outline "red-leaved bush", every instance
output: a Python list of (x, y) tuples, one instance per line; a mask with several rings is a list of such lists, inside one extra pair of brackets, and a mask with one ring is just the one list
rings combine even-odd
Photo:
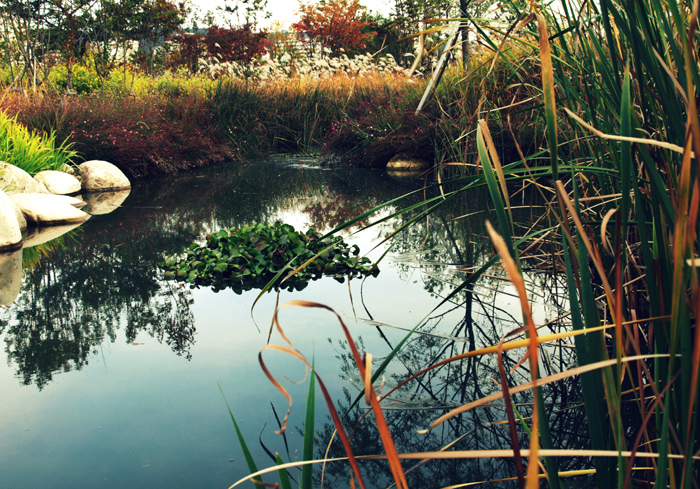
[(252, 60), (260, 57), (268, 52), (271, 43), (267, 38), (267, 31), (254, 32), (251, 24), (228, 29), (214, 26), (209, 28), (204, 38), (204, 42), (209, 54), (215, 57), (221, 62), (235, 62), (248, 63)]
[(171, 68), (185, 67), (192, 73), (196, 73), (199, 69), (199, 60), (206, 57), (213, 57), (219, 62), (237, 62), (247, 64), (252, 60), (260, 57), (268, 52), (272, 44), (267, 38), (267, 31), (255, 32), (250, 24), (239, 27), (229, 28), (222, 28), (215, 26), (209, 28), (206, 34), (189, 33), (182, 31), (169, 37), (169, 41), (174, 42), (175, 48), (169, 55), (166, 65)]
[(44, 96), (5, 98), (0, 106), (30, 128), (47, 131), (55, 131), (58, 141), (68, 140), (85, 160), (98, 159), (108, 161), (118, 166), (129, 176), (136, 177), (188, 169), (206, 164), (236, 159), (237, 153), (228, 140), (217, 133), (213, 119), (210, 100), (204, 97), (191, 94), (176, 97), (160, 95), (136, 97), (94, 94), (90, 96), (68, 98)]
[(169, 55), (166, 66), (172, 68), (186, 67), (192, 73), (196, 73), (199, 69), (199, 59), (205, 55), (206, 51), (206, 47), (204, 44), (204, 35), (182, 31), (170, 36), (169, 40), (177, 46)]

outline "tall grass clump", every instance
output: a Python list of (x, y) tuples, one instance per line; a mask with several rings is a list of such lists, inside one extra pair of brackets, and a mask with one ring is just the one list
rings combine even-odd
[(255, 83), (238, 79), (221, 79), (214, 90), (212, 97), (219, 129), (227, 134), (233, 144), (249, 155), (265, 152), (290, 153), (318, 153), (325, 146), (340, 123), (355, 114), (356, 107), (373, 101), (378, 109), (387, 99), (385, 93), (390, 92), (395, 93), (404, 88), (407, 82), (399, 77), (370, 76), (354, 78), (343, 75), (319, 79), (300, 77), (273, 82)]
[(476, 137), (476, 125), (479, 118), (488, 120), (500, 159), (507, 162), (519, 159), (518, 148), (526, 155), (532, 155), (539, 150), (544, 128), (534, 108), (538, 101), (530, 97), (528, 86), (539, 84), (539, 72), (530, 51), (515, 45), (498, 54), (489, 49), (483, 48), (474, 53), (466, 67), (453, 66), (447, 69), (422, 115), (436, 121), (434, 139), (436, 148), (437, 162), (469, 162), (477, 158)]
[(60, 144), (56, 144), (56, 134), (52, 132), (43, 134), (28, 129), (14, 118), (0, 110), (0, 160), (21, 168), (32, 176), (44, 170), (65, 170), (78, 155), (72, 148), (72, 144), (64, 142)]
[[(513, 21), (505, 31), (500, 23), (469, 19), (504, 66), (504, 89), (513, 95), (505, 106), (481, 93), (476, 110), (459, 115), (473, 123), (461, 136), (473, 134), (475, 150), (460, 163), (475, 167), (474, 173), (439, 184), (441, 194), (399, 213), (415, 211), (414, 221), (425, 218), (476, 187), (486, 187), (491, 198), (489, 233), (497, 253), (480, 268), (469, 273), (445, 302), (498, 264), (515, 287), (522, 312), (522, 325), (490, 347), (471, 350), (426, 367), (404, 382), (412, 382), (440, 366), (495, 354), (499, 364), (498, 392), (466, 401), (434, 418), (429, 430), (492, 401), (505, 405), (503, 451), (453, 451), (399, 455), (381, 427), (381, 410), (374, 405), (375, 383), (404, 344), (405, 340), (371, 373), (371, 361), (352, 351), (386, 451), (382, 458), (388, 460), (397, 487), (407, 487), (398, 459), (418, 457), (429, 461), (436, 458), (511, 457), (515, 461), (512, 478), (520, 488), (536, 488), (545, 479), (550, 487), (566, 487), (560, 469), (562, 459), (593, 459), (594, 468), (581, 473), (594, 473), (598, 488), (664, 487), (694, 488), (700, 478), (700, 420), (698, 416), (700, 369), (698, 212), (700, 208), (700, 118), (697, 103), (700, 75), (698, 3), (654, 2), (583, 2), (568, 0), (548, 8), (511, 2), (502, 7)], [(561, 333), (545, 335), (531, 315), (530, 294), (523, 279), (523, 270), (536, 249), (537, 264), (565, 277), (569, 311), (556, 321)], [(553, 407), (545, 402), (559, 383), (578, 377), (584, 403), (566, 408), (583, 411), (589, 434), (588, 450), (554, 445)], [(540, 224), (522, 233), (512, 219), (512, 200), (523, 187), (531, 187), (548, 205)], [(577, 364), (552, 373), (544, 344), (558, 345), (567, 338), (574, 343)], [(514, 120), (524, 108), (533, 125), (540, 128), (536, 154), (525, 151)], [(516, 153), (502, 160), (493, 135), (504, 120)], [(519, 350), (523, 356), (511, 370), (504, 367), (503, 351)], [(363, 485), (350, 448), (345, 448), (359, 484)], [(526, 408), (512, 399), (528, 393)], [(368, 217), (372, 210), (344, 224)]]

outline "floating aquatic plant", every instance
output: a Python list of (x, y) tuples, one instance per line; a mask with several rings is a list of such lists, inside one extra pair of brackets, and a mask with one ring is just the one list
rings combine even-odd
[(237, 293), (255, 288), (262, 288), (272, 281), (276, 287), (300, 290), (304, 288), (310, 280), (317, 279), (324, 275), (331, 275), (341, 282), (347, 278), (378, 274), (378, 269), (371, 264), (369, 258), (359, 256), (360, 248), (356, 245), (350, 246), (339, 236), (324, 236), (311, 228), (305, 232), (297, 232), (293, 226), (277, 222), (272, 225), (262, 223), (219, 231), (208, 235), (205, 244), (192, 243), (188, 248), (184, 257), (168, 259), (159, 266), (165, 270), (165, 278), (189, 282), (195, 286), (205, 285), (213, 287), (215, 291), (230, 287)]

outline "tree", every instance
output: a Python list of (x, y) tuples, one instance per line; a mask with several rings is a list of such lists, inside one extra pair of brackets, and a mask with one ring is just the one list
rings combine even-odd
[[(0, 0), (0, 8), (2, 23), (1, 33), (5, 38), (5, 46), (15, 52), (9, 54), (11, 71), (14, 79), (13, 84), (21, 85), (25, 76), (29, 75), (33, 85), (37, 86), (47, 79), (48, 69), (43, 62), (46, 54), (56, 52), (63, 54), (68, 61), (77, 56), (81, 56), (85, 51), (88, 40), (89, 23), (92, 17), (91, 11), (95, 6), (96, 0)], [(13, 61), (22, 66), (15, 76)]]
[(271, 13), (265, 9), (267, 9), (268, 0), (224, 0), (222, 7), (217, 7), (218, 11), (225, 14), (234, 14), (236, 17), (236, 23), (244, 25), (252, 25), (256, 27), (259, 15), (266, 19), (270, 17)]
[(382, 14), (370, 12), (367, 16), (368, 25), (361, 30), (364, 32), (370, 32), (375, 33), (373, 37), (366, 41), (366, 51), (373, 54), (380, 51), (384, 54), (391, 54), (395, 59), (399, 59), (403, 54), (405, 41), (402, 42), (395, 21), (391, 18), (384, 17)]
[(185, 2), (176, 3), (169, 0), (105, 0), (102, 9), (106, 19), (104, 27), (105, 31), (105, 41), (110, 38), (118, 43), (124, 44), (130, 41), (139, 41), (139, 50), (144, 55), (153, 54), (153, 49), (157, 43), (176, 31), (184, 24), (188, 8)]
[(365, 48), (366, 44), (375, 34), (374, 32), (363, 32), (363, 28), (370, 24), (365, 7), (361, 6), (358, 0), (322, 0), (316, 4), (305, 3), (300, 0), (299, 14), (301, 18), (299, 22), (292, 25), (293, 29), (300, 33), (305, 33), (312, 40), (320, 43), (323, 48), (329, 48), (332, 56), (339, 56), (342, 51), (349, 52), (356, 52)]
[[(414, 61), (409, 71), (409, 77), (419, 66), (426, 48), (426, 36), (425, 32), (429, 27), (429, 23), (437, 19), (442, 19), (450, 17), (455, 3), (451, 0), (396, 0), (395, 9), (395, 16), (397, 24), (401, 26), (402, 34), (406, 37), (418, 34), (418, 42), (415, 48)], [(427, 46), (429, 50), (431, 46)]]
[(210, 27), (204, 39), (208, 53), (222, 62), (239, 62), (248, 63), (252, 60), (261, 56), (267, 52), (271, 43), (267, 38), (267, 31), (254, 32), (252, 24), (247, 24), (241, 27), (221, 28), (214, 26)]
[(180, 31), (172, 36), (168, 39), (177, 47), (169, 54), (168, 67), (173, 68), (186, 67), (193, 74), (199, 70), (199, 60), (206, 52), (206, 47), (204, 44), (204, 34), (193, 32)]

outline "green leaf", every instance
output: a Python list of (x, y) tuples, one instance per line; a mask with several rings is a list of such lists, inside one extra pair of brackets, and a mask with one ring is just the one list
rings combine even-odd
[[(258, 469), (241, 431), (229, 405), (226, 399), (220, 384), (217, 381), (217, 384), (224, 400), (231, 419), (233, 423), (239, 443), (243, 452), (248, 469), (251, 474), (258, 472)], [(259, 476), (257, 476), (252, 479), (260, 484), (263, 484), (263, 479)]]
[[(280, 485), (281, 489), (292, 489), (290, 478), (288, 473), (286, 469), (279, 469), (278, 472), (280, 481)], [(278, 466), (283, 465), (284, 463), (279, 453), (276, 453), (276, 462)]]
[[(307, 395), (306, 408), (304, 427), (303, 445), (302, 460), (306, 461), (313, 460), (314, 456), (315, 416), (315, 379), (314, 362), (312, 359), (312, 367), (309, 378), (309, 387)], [(302, 468), (302, 473), (300, 489), (313, 489), (313, 465), (304, 465)]]

